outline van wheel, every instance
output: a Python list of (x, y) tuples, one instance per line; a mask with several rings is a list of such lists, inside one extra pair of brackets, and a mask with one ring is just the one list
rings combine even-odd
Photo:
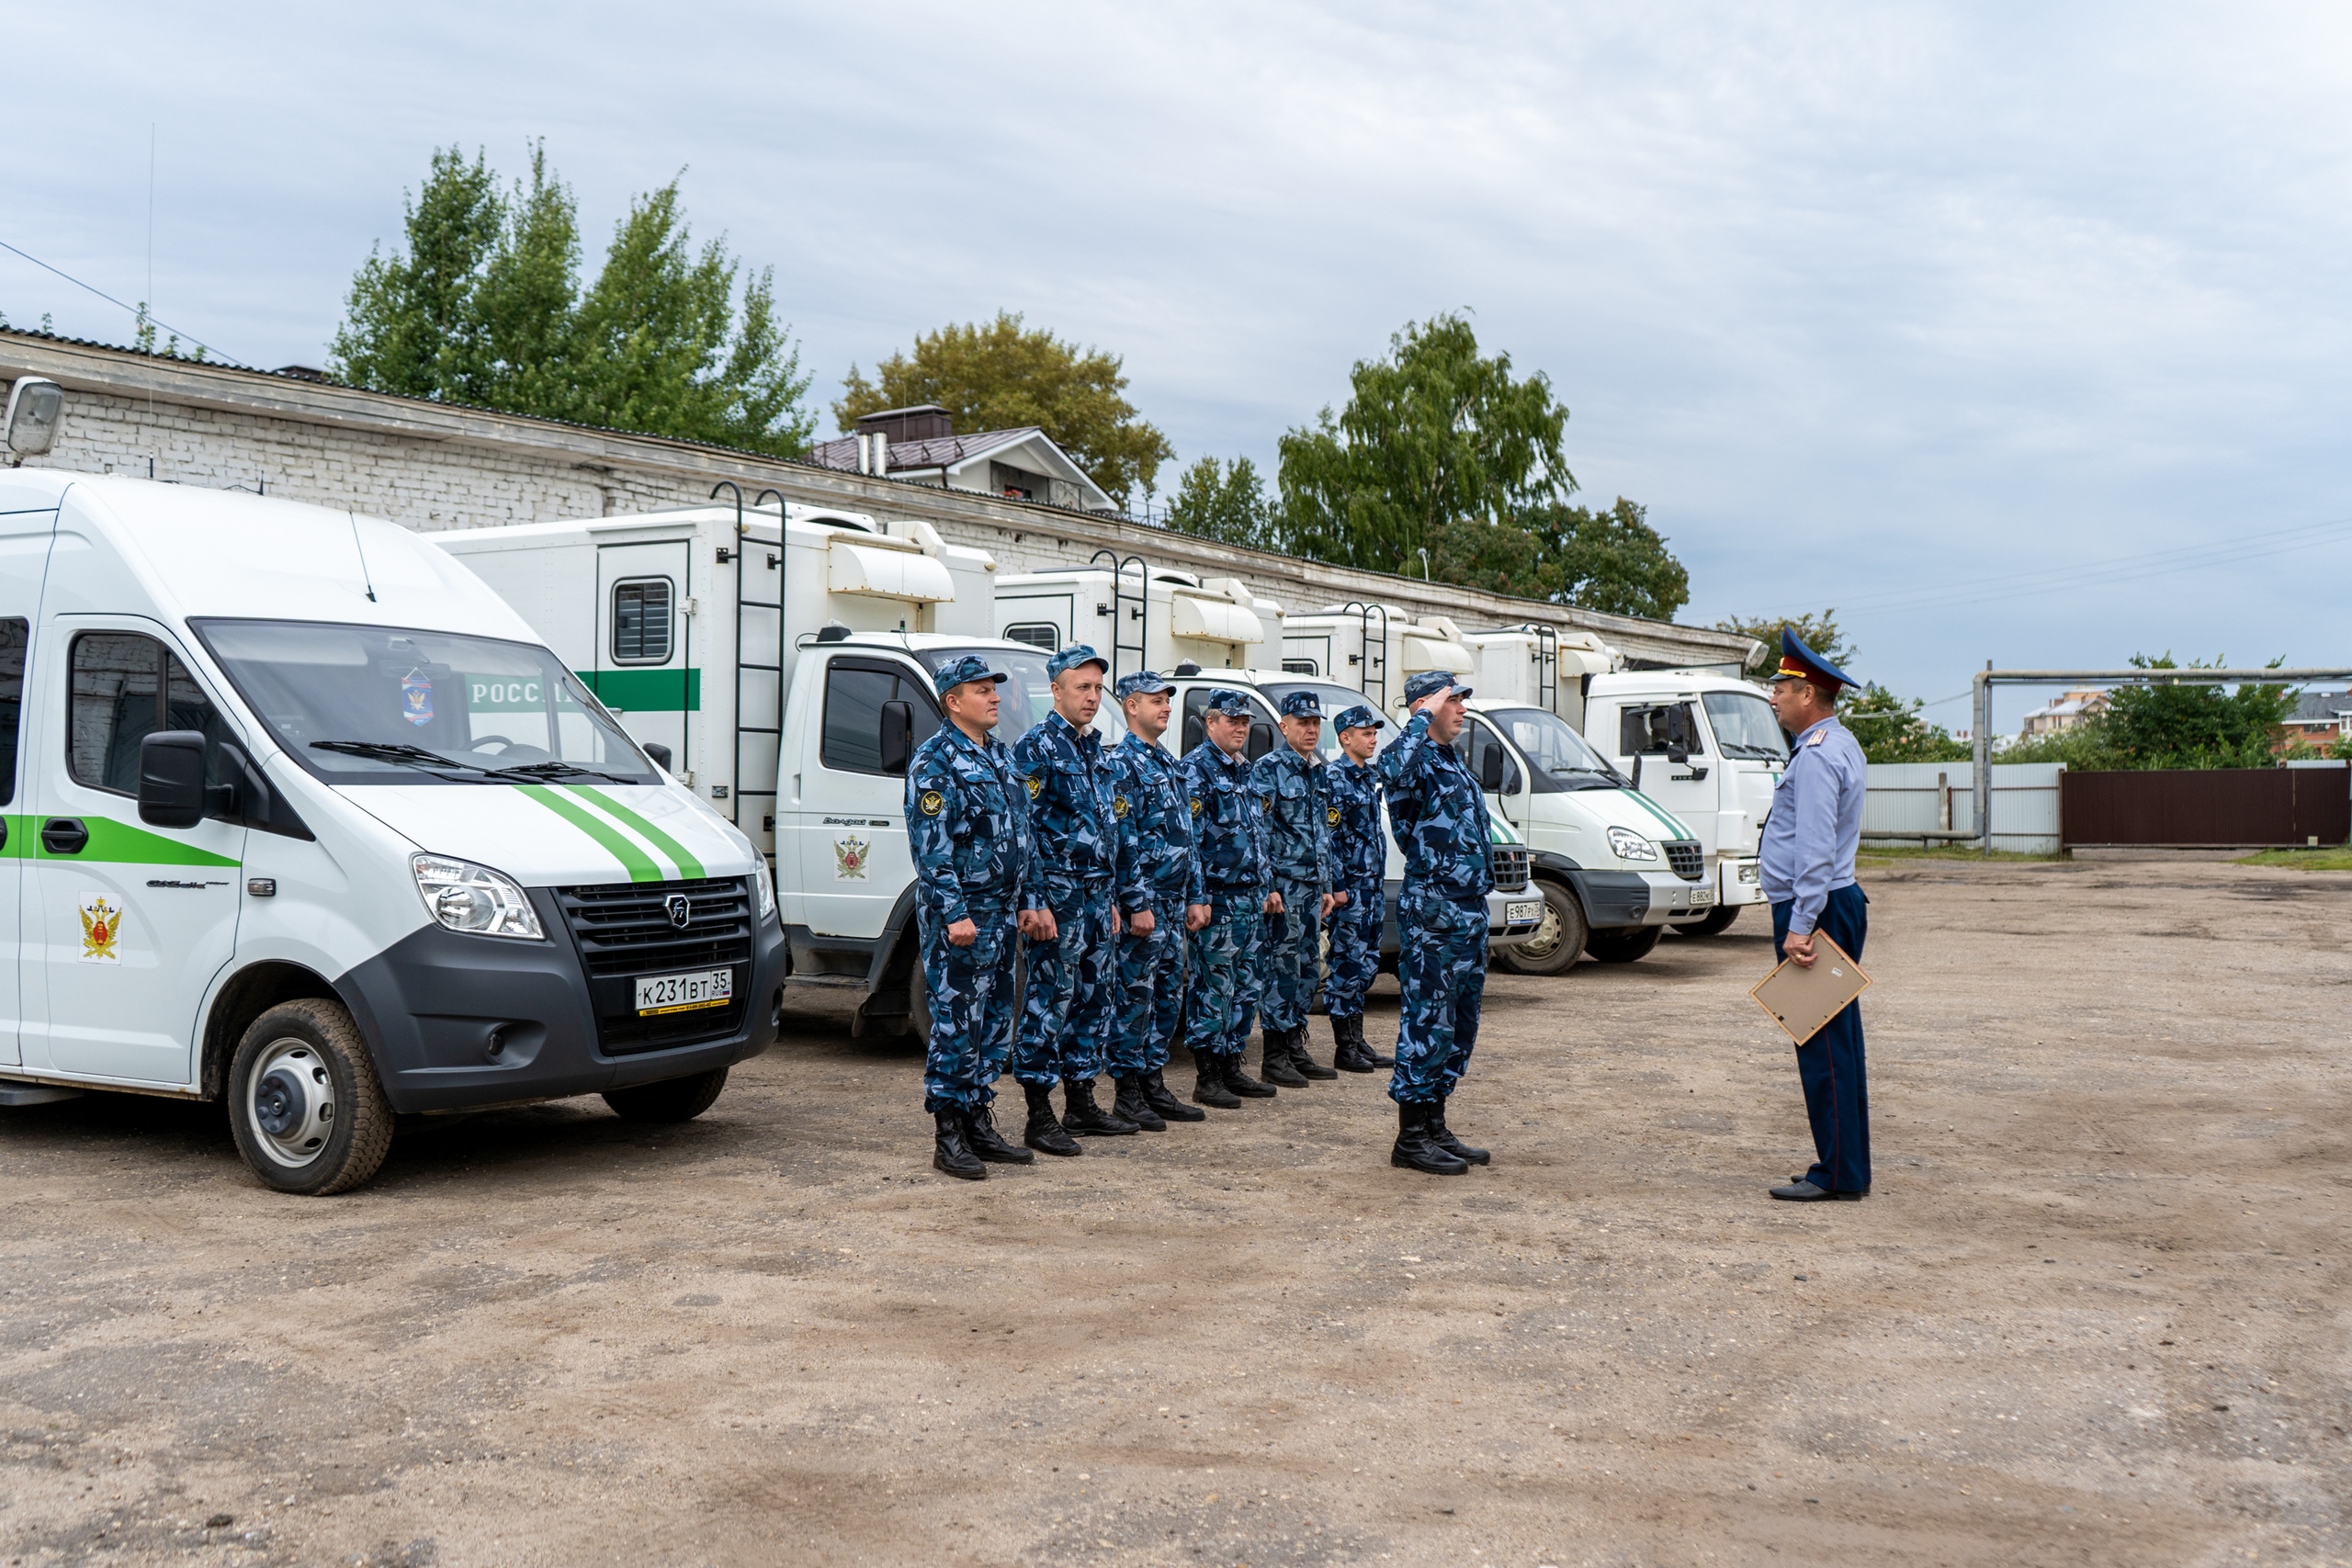
[(907, 1036), (919, 1041), (927, 1041), (932, 1029), (933, 1021), (928, 1000), (927, 980), (919, 957), (910, 973), (908, 989), (909, 1003), (905, 1032)]
[(1645, 926), (1591, 932), (1587, 941), (1586, 951), (1600, 963), (1623, 964), (1634, 962), (1647, 955), (1658, 944), (1664, 927)]
[(1587, 946), (1589, 929), (1582, 909), (1571, 889), (1550, 880), (1538, 880), (1534, 885), (1544, 897), (1545, 909), (1535, 932), (1521, 943), (1495, 949), (1495, 961), (1510, 973), (1532, 976), (1554, 976), (1568, 971)]
[(379, 1168), (390, 1145), (395, 1124), (362, 1037), (349, 1012), (337, 1001), (304, 998), (278, 1005), (261, 1015), (244, 1032), (232, 1063), (226, 1091), (233, 1136), (245, 1162), (266, 1183), (282, 1191), (311, 1196), (343, 1192), (366, 1181)]
[(1737, 918), (1743, 906), (1717, 906), (1698, 921), (1674, 925), (1671, 929), (1679, 934), (1688, 936), (1714, 936), (1728, 929)]
[(722, 1067), (706, 1073), (606, 1092), (602, 1097), (614, 1112), (626, 1121), (645, 1123), (676, 1123), (694, 1120), (717, 1100), (727, 1081), (729, 1069)]

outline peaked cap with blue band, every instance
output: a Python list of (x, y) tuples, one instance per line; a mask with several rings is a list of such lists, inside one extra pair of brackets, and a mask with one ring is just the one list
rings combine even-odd
[(1430, 670), (1418, 672), (1408, 678), (1403, 687), (1405, 699), (1408, 704), (1450, 688), (1455, 689), (1460, 696), (1466, 698), (1474, 694), (1468, 686), (1457, 686), (1458, 678), (1453, 672), (1441, 670)]
[(1069, 670), (1090, 663), (1101, 666), (1107, 675), (1109, 669), (1109, 662), (1090, 646), (1080, 643), (1074, 643), (1059, 650), (1048, 660), (1046, 669), (1049, 680), (1057, 679)]
[(1323, 716), (1319, 700), (1315, 693), (1302, 690), (1292, 693), (1283, 697), (1280, 705), (1280, 712), (1283, 717), (1311, 716), (1319, 718)]
[(1333, 722), (1335, 732), (1362, 728), (1378, 728), (1380, 721), (1374, 710), (1369, 705), (1359, 704), (1342, 710)]
[(1216, 688), (1211, 691), (1206, 700), (1204, 711), (1235, 716), (1249, 717), (1252, 716), (1252, 711), (1247, 700), (1238, 691), (1228, 688)]
[(1135, 694), (1155, 694), (1173, 691), (1172, 684), (1154, 671), (1146, 670), (1132, 672), (1121, 677), (1115, 684), (1114, 692), (1114, 699), (1122, 701)]
[(1005, 682), (1009, 678), (1005, 673), (991, 671), (984, 659), (978, 655), (966, 655), (953, 660), (940, 668), (934, 674), (934, 684), (937, 694), (944, 695), (957, 685), (974, 682)]
[(1811, 682), (1828, 682), (1857, 688), (1861, 684), (1835, 665), (1816, 654), (1784, 626), (1781, 635), (1781, 656), (1780, 665), (1770, 680), (1800, 679)]

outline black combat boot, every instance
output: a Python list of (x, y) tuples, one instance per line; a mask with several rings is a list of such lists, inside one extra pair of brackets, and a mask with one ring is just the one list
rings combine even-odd
[(1117, 1087), (1112, 1110), (1118, 1116), (1143, 1131), (1164, 1132), (1168, 1124), (1146, 1100), (1141, 1075), (1127, 1075), (1116, 1078)]
[(1166, 1087), (1162, 1069), (1153, 1068), (1141, 1077), (1142, 1097), (1146, 1105), (1165, 1122), (1198, 1122), (1206, 1120), (1205, 1111), (1183, 1103)]
[(1334, 1066), (1340, 1071), (1367, 1075), (1375, 1069), (1363, 1043), (1361, 1015), (1346, 1018), (1332, 1018), (1330, 1021), (1334, 1043)]
[(1301, 1089), (1307, 1087), (1308, 1080), (1295, 1069), (1292, 1062), (1288, 1043), (1291, 1032), (1266, 1026), (1261, 1028), (1261, 1077), (1267, 1083), (1283, 1088)]
[(1204, 1051), (1194, 1051), (1196, 1081), (1193, 1099), (1196, 1103), (1221, 1109), (1239, 1109), (1241, 1101), (1224, 1083), (1224, 1064), (1218, 1056)]
[(952, 1177), (968, 1180), (981, 1180), (987, 1178), (987, 1169), (967, 1144), (964, 1112), (954, 1108), (935, 1111), (935, 1145), (933, 1159), (934, 1168)]
[(1370, 1045), (1363, 1033), (1363, 1019), (1360, 1014), (1354, 1021), (1354, 1040), (1363, 1055), (1375, 1070), (1393, 1068), (1396, 1065), (1394, 1056), (1381, 1054)]
[(1216, 1060), (1224, 1086), (1236, 1095), (1250, 1099), (1274, 1098), (1278, 1092), (1276, 1086), (1250, 1077), (1243, 1063), (1243, 1052), (1217, 1056)]
[(1023, 1164), (1034, 1163), (1035, 1156), (1028, 1149), (1010, 1144), (994, 1128), (989, 1106), (984, 1103), (973, 1106), (966, 1113), (966, 1134), (972, 1152), (984, 1161), (994, 1163)]
[(1442, 1099), (1430, 1103), (1427, 1130), (1430, 1141), (1455, 1157), (1473, 1165), (1485, 1166), (1490, 1164), (1491, 1156), (1488, 1150), (1464, 1145), (1450, 1131), (1445, 1119), (1446, 1102)]
[(1054, 1111), (1050, 1098), (1051, 1085), (1023, 1083), (1028, 1107), (1028, 1117), (1023, 1142), (1031, 1148), (1046, 1154), (1067, 1156), (1080, 1155), (1082, 1151), (1064, 1129)]
[(1428, 1122), (1431, 1106), (1425, 1102), (1399, 1102), (1398, 1135), (1392, 1150), (1391, 1166), (1441, 1175), (1459, 1175), (1467, 1173), (1467, 1164), (1434, 1144), (1428, 1134)]
[(1064, 1078), (1065, 1102), (1062, 1125), (1069, 1134), (1079, 1136), (1132, 1135), (1138, 1131), (1136, 1124), (1112, 1111), (1097, 1105), (1094, 1097), (1094, 1084), (1091, 1078)]
[(1313, 1059), (1306, 1048), (1308, 1027), (1304, 1021), (1288, 1031), (1286, 1039), (1288, 1060), (1293, 1069), (1311, 1080), (1335, 1080), (1339, 1075), (1334, 1068), (1326, 1066)]

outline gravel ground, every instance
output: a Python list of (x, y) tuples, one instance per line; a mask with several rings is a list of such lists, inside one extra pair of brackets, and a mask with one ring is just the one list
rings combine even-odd
[[(1762, 920), (1551, 982), (1496, 976), (1481, 1050), (1452, 1120), (1497, 1161), (1459, 1179), (1392, 1171), (1385, 1079), (1353, 1078), (969, 1186), (932, 1174), (914, 1054), (807, 1016), (697, 1123), (649, 1135), (582, 1101), (404, 1133), (372, 1186), (337, 1200), (275, 1197), (243, 1173), (217, 1111), (129, 1097), (0, 1112), (8, 1224), (0, 1243), (0, 1554), (7, 1563), (745, 1563), (2152, 1564), (2349, 1561), (2345, 1038), (2352, 875), (2138, 861), (1987, 866), (1927, 860), (1869, 868), (1876, 1194), (1861, 1204), (1779, 1206), (1762, 1191), (1809, 1157), (1791, 1053), (1743, 994), (1770, 959)], [(1372, 1033), (1392, 1035), (1396, 1001), (1384, 981)]]

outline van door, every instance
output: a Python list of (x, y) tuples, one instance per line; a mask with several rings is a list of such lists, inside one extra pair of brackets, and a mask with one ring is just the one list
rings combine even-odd
[(670, 748), (673, 770), (682, 774), (697, 766), (709, 770), (714, 760), (688, 754), (688, 714), (700, 710), (700, 671), (692, 664), (692, 619), (684, 612), (690, 592), (691, 541), (684, 539), (600, 545), (597, 553), (597, 613), (594, 669), (588, 673), (590, 686), (639, 741)]
[[(0, 806), (17, 807), (21, 795), (20, 764), (23, 703), (33, 611), (37, 606), (39, 575), (22, 579), (0, 567)], [(22, 986), (20, 968), (26, 945), (21, 940), (23, 864), (28, 850), (28, 817), (17, 810), (0, 818), (0, 911), (5, 911), (6, 940), (0, 947), (0, 1066), (21, 1063)], [(39, 539), (45, 551), (46, 531)]]
[(140, 822), (136, 805), (141, 740), (162, 730), (201, 730), (209, 739), (209, 782), (228, 783), (234, 768), (219, 743), (239, 739), (176, 650), (151, 620), (78, 615), (44, 624), (37, 666), (40, 720), (32, 727), (25, 770), (33, 812), (28, 824), (23, 924), (43, 933), (24, 1053), (28, 1067), (163, 1086), (192, 1085), (197, 1066), (194, 1038), (199, 1002), (232, 953), (242, 894), (243, 826), (209, 818), (187, 829), (153, 829)]
[[(1530, 827), (1526, 794), (1529, 783), (1514, 749), (1504, 741), (1484, 716), (1471, 714), (1454, 743), (1456, 751), (1474, 780), (1479, 780), (1490, 811), (1523, 832)], [(1488, 768), (1492, 767), (1500, 782), (1499, 790), (1483, 790)]]
[(903, 811), (905, 775), (883, 772), (878, 745), (884, 703), (907, 703), (917, 747), (942, 723), (929, 680), (907, 664), (876, 654), (832, 654), (816, 689), (820, 706), (814, 757), (808, 758), (793, 818), (804, 919), (812, 933), (869, 939), (881, 936), (898, 896), (914, 878)]
[[(1618, 765), (1631, 776), (1638, 761), (1640, 792), (1684, 822), (1700, 839), (1703, 848), (1712, 852), (1722, 759), (1713, 753), (1692, 697), (1667, 699), (1624, 699), (1617, 710), (1611, 734)], [(1678, 747), (1688, 755), (1683, 763), (1671, 761), (1670, 751)]]

